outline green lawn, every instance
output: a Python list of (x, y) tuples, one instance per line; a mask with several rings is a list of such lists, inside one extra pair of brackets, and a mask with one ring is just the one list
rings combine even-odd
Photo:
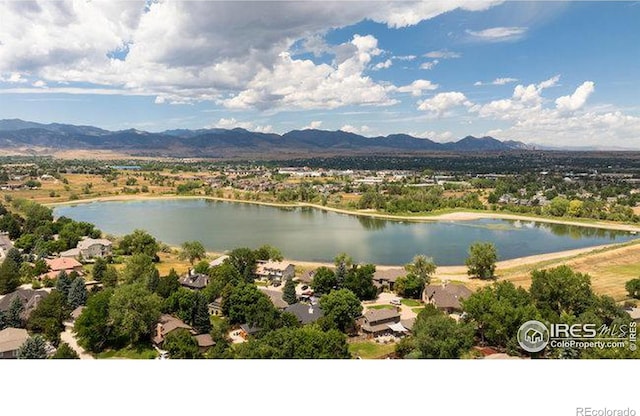
[(395, 309), (396, 307), (392, 305), (388, 304), (383, 304), (385, 305), (369, 305), (365, 307), (368, 309)]
[(395, 351), (395, 344), (391, 343), (387, 344), (380, 344), (370, 341), (363, 341), (349, 344), (349, 350), (354, 358), (358, 356), (364, 359), (372, 359), (379, 358), (391, 353)]
[(156, 350), (150, 346), (144, 345), (134, 347), (130, 346), (117, 350), (108, 350), (97, 354), (97, 358), (100, 359), (120, 358), (129, 359), (155, 359), (158, 355)]
[(414, 299), (401, 299), (401, 303), (406, 306), (413, 307), (417, 307), (422, 305), (423, 304), (419, 301)]
[(416, 308), (412, 308), (412, 311), (417, 314), (421, 312), (424, 308), (425, 307), (418, 307)]

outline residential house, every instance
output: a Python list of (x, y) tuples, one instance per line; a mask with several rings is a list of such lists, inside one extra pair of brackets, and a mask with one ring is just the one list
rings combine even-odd
[(82, 264), (73, 258), (64, 258), (60, 257), (62, 258), (44, 259), (50, 270), (51, 271), (39, 276), (39, 279), (47, 278), (49, 279), (53, 279), (57, 278), (59, 274), (63, 271), (68, 274), (75, 271), (82, 276)]
[(265, 280), (283, 282), (294, 277), (295, 271), (295, 266), (290, 263), (279, 261), (258, 261), (256, 272), (257, 278)]
[(202, 290), (208, 285), (209, 281), (209, 276), (205, 274), (197, 273), (193, 270), (189, 270), (186, 276), (182, 277), (180, 280), (180, 284), (184, 287), (194, 290)]
[(319, 305), (315, 304), (296, 303), (286, 307), (283, 311), (293, 314), (302, 325), (309, 324), (315, 322), (320, 318), (324, 316), (324, 312)]
[(404, 334), (409, 331), (401, 324), (400, 314), (398, 310), (394, 308), (395, 309), (368, 309), (361, 320), (361, 329), (364, 334), (375, 337), (378, 336), (392, 334)]
[(78, 242), (77, 247), (60, 253), (60, 257), (71, 258), (79, 258), (87, 260), (94, 258), (110, 256), (112, 253), (112, 242), (106, 239), (100, 239), (84, 238)]
[(29, 336), (26, 330), (22, 329), (9, 327), (0, 331), (0, 359), (13, 359), (17, 358), (17, 353), (21, 346), (25, 343)]
[(208, 304), (208, 306), (209, 314), (217, 316), (222, 315), (222, 297), (218, 297), (212, 302)]
[(215, 341), (213, 339), (210, 334), (201, 334), (194, 336), (194, 338), (198, 345), (199, 351), (202, 353), (206, 352), (207, 350), (215, 345)]
[(427, 285), (424, 290), (422, 298), (425, 303), (432, 304), (439, 309), (447, 313), (462, 312), (462, 307), (460, 301), (461, 300), (469, 297), (473, 292), (465, 286), (460, 284), (451, 284), (445, 283), (440, 285)]
[(0, 261), (3, 261), (7, 254), (10, 249), (13, 248), (13, 244), (6, 233), (0, 233)]
[(193, 328), (185, 323), (181, 320), (172, 316), (167, 314), (160, 315), (160, 317), (158, 322), (156, 326), (156, 333), (152, 339), (153, 343), (157, 346), (161, 346), (163, 343), (167, 335), (174, 331), (178, 329), (184, 329), (188, 331), (193, 334), (194, 332)]
[(48, 296), (49, 292), (46, 290), (37, 290), (20, 288), (13, 292), (0, 297), (0, 312), (7, 312), (14, 298), (18, 297), (21, 301), (23, 305), (23, 311), (20, 317), (25, 321), (28, 319), (32, 311), (35, 310), (41, 300)]
[(270, 290), (259, 286), (258, 288), (269, 297), (274, 306), (278, 309), (283, 310), (288, 307), (288, 303), (283, 300), (283, 292), (275, 290)]
[(215, 259), (209, 263), (209, 267), (211, 268), (219, 266), (223, 264), (225, 260), (229, 258), (229, 256), (227, 255), (223, 255)]
[(386, 289), (393, 291), (398, 278), (407, 274), (403, 268), (395, 268), (397, 269), (380, 270), (376, 270), (373, 277), (373, 283), (380, 292)]
[(253, 325), (247, 324), (243, 324), (239, 326), (240, 332), (240, 336), (246, 340), (247, 339), (251, 336), (255, 335), (261, 331), (261, 328), (258, 327)]

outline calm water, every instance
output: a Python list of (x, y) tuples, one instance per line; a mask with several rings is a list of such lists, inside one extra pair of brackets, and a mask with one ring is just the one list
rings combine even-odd
[(137, 228), (145, 229), (160, 240), (171, 245), (179, 245), (185, 241), (200, 240), (208, 250), (222, 251), (244, 246), (255, 248), (266, 243), (280, 248), (286, 258), (314, 261), (330, 261), (340, 252), (348, 252), (356, 261), (390, 265), (406, 264), (417, 254), (425, 254), (433, 257), (438, 265), (464, 264), (469, 245), (476, 241), (492, 241), (496, 246), (501, 260), (525, 256), (631, 240), (635, 237), (625, 232), (533, 222), (486, 219), (472, 221), (427, 223), (391, 221), (341, 214), (308, 208), (284, 208), (193, 199), (114, 202), (98, 202), (56, 207), (53, 214), (92, 223), (107, 233), (123, 236)]

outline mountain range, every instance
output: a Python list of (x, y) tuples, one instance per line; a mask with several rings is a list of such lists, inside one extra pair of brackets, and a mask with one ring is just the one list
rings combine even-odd
[(200, 129), (196, 130), (178, 129), (154, 133), (134, 129), (111, 131), (91, 126), (81, 126), (55, 123), (44, 124), (16, 119), (2, 119), (0, 123), (0, 149), (36, 149), (52, 152), (63, 150), (106, 150), (134, 156), (208, 157), (215, 158), (246, 157), (279, 158), (286, 156), (310, 156), (336, 154), (342, 155), (377, 154), (403, 154), (433, 152), (475, 152), (525, 150), (531, 150), (535, 147), (516, 141), (501, 141), (491, 137), (477, 137), (469, 136), (453, 142), (441, 143), (404, 134), (394, 134), (386, 136), (368, 137), (339, 130), (331, 131), (311, 129), (290, 131), (284, 134), (252, 132), (241, 128), (227, 129)]

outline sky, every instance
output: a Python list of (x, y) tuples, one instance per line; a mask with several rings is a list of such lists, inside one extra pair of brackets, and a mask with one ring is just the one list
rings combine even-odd
[(343, 130), (369, 136), (405, 133), (438, 141), (453, 141), (471, 134), (557, 147), (640, 148), (640, 2), (589, 1), (581, 2), (473, 0), (389, 1), (232, 1), (46, 1), (0, 1), (0, 118), (92, 125), (112, 130), (135, 128), (150, 131), (183, 128), (245, 128), (253, 131), (282, 133), (297, 129)]

